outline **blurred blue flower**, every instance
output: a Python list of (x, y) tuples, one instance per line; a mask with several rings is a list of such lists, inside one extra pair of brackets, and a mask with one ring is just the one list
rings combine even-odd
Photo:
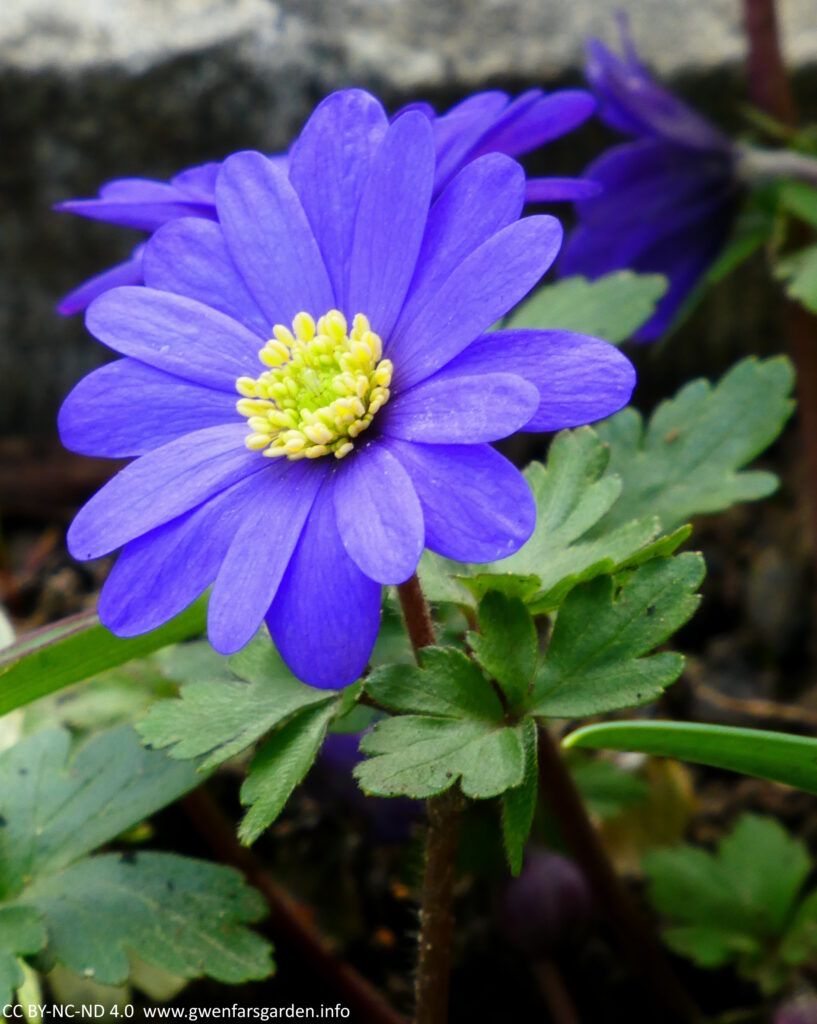
[[(436, 195), (470, 161), (493, 151), (511, 156), (523, 155), (575, 129), (591, 116), (597, 104), (588, 91), (564, 90), (548, 94), (536, 88), (513, 99), (505, 92), (491, 91), (473, 95), (441, 116), (427, 103), (414, 104), (399, 111), (395, 118), (411, 110), (422, 112), (432, 124), (437, 160), (434, 191)], [(102, 187), (97, 198), (62, 201), (54, 208), (91, 219), (152, 232), (171, 219), (194, 216), (216, 219), (215, 184), (220, 164), (209, 163), (183, 171), (168, 182), (139, 178), (113, 180)], [(115, 285), (141, 283), (141, 245), (127, 261), (86, 281), (63, 298), (57, 308), (62, 315), (71, 315), (86, 308), (95, 297)], [(525, 194), (528, 202), (572, 201), (597, 193), (597, 186), (581, 178), (539, 178), (528, 180)], [(270, 157), (286, 167), (286, 156)]]
[(624, 57), (617, 56), (596, 40), (588, 43), (587, 77), (599, 100), (599, 116), (609, 127), (635, 137), (635, 141), (616, 146), (597, 159), (585, 172), (585, 179), (600, 186), (601, 194), (577, 202), (578, 225), (569, 237), (557, 266), (560, 276), (581, 275), (593, 279), (618, 269), (630, 268), (640, 272), (664, 274), (670, 284), (653, 317), (635, 334), (638, 341), (657, 339), (669, 327), (695, 284), (720, 252), (733, 225), (741, 192), (736, 172), (737, 154), (731, 142), (706, 120), (655, 81), (644, 68), (622, 24)]
[(332, 95), (316, 109), (290, 153), (287, 170), (260, 153), (236, 153), (221, 164), (215, 187), (217, 220), (182, 216), (163, 225), (147, 243), (142, 260), (145, 286), (113, 288), (92, 302), (85, 321), (92, 335), (124, 357), (90, 373), (67, 397), (59, 417), (65, 446), (88, 455), (136, 458), (83, 506), (68, 532), (72, 555), (89, 560), (123, 548), (100, 596), (99, 617), (113, 632), (126, 637), (148, 631), (180, 612), (212, 583), (207, 630), (215, 649), (228, 654), (247, 643), (265, 618), (277, 648), (297, 676), (318, 687), (339, 687), (362, 673), (378, 633), (382, 585), (402, 582), (414, 573), (424, 546), (459, 561), (484, 562), (507, 556), (523, 544), (533, 528), (536, 507), (524, 477), (488, 443), (521, 430), (555, 430), (608, 416), (629, 401), (635, 373), (625, 356), (603, 341), (563, 331), (493, 331), (489, 329), (537, 283), (556, 257), (563, 233), (557, 220), (543, 215), (520, 218), (525, 198), (525, 172), (512, 158), (496, 152), (474, 158), (452, 178), (432, 204), (437, 164), (431, 121), (412, 111), (389, 123), (381, 104), (367, 93), (353, 90)]

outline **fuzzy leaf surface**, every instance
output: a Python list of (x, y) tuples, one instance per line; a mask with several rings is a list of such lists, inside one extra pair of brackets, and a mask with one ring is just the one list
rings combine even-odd
[(355, 774), (364, 792), (379, 796), (408, 796), (420, 799), (439, 793), (459, 782), (465, 795), (479, 799), (495, 796), (523, 782), (524, 764), (520, 727), (507, 726), (502, 705), (486, 676), (460, 651), (453, 648), (428, 648), (421, 652), (421, 666), (386, 666), (374, 671), (364, 684), (366, 693), (379, 705), (397, 713), (396, 717), (381, 720), (362, 740), (360, 750), (370, 757), (355, 767)]
[[(178, 759), (203, 758), (202, 767), (211, 768), (240, 753), (304, 708), (333, 702), (335, 692), (309, 687), (296, 679), (281, 659), (266, 633), (262, 632), (247, 648), (228, 659), (216, 655), (216, 662), (205, 652), (191, 651), (190, 655), (195, 672), (201, 666), (210, 665), (208, 676), (183, 683), (179, 697), (155, 703), (137, 726), (143, 741), (155, 748), (168, 748), (171, 756)], [(182, 652), (176, 654), (176, 672), (186, 673), (183, 656)]]
[(607, 474), (618, 474), (623, 484), (620, 496), (595, 529), (600, 537), (650, 510), (659, 518), (664, 531), (671, 531), (696, 515), (718, 512), (738, 503), (765, 497), (777, 488), (777, 478), (769, 472), (742, 469), (776, 439), (793, 410), (791, 395), (794, 377), (790, 362), (784, 356), (761, 360), (751, 356), (735, 365), (715, 386), (703, 379), (688, 383), (674, 398), (661, 403), (645, 427), (639, 413), (629, 407), (596, 427), (599, 438), (611, 447)]
[(35, 909), (23, 906), (0, 906), (0, 1006), (4, 1006), (11, 1002), (14, 991), (23, 983), (24, 977), (19, 957), (36, 954), (42, 949), (46, 941), (45, 927), (39, 914)]
[(12, 897), (24, 887), (25, 880), (64, 867), (108, 841), (197, 786), (202, 781), (193, 763), (175, 763), (162, 753), (144, 750), (130, 725), (101, 734), (72, 756), (70, 734), (63, 729), (44, 730), (33, 735), (0, 754), (0, 899)]
[(699, 554), (686, 553), (674, 558), (656, 559), (638, 568), (618, 587), (613, 577), (601, 577), (574, 589), (561, 607), (542, 667), (538, 673), (529, 709), (535, 715), (566, 718), (595, 714), (651, 701), (679, 676), (684, 662), (678, 653), (649, 654), (690, 618), (700, 603), (696, 591), (704, 576), (704, 563)]
[(278, 816), (295, 787), (302, 781), (318, 755), (329, 724), (336, 713), (335, 702), (325, 702), (299, 711), (263, 743), (250, 764), (248, 775), (241, 788), (240, 796), (242, 804), (249, 808), (239, 828), (239, 838), (248, 845), (255, 841)]
[(502, 796), (502, 828), (504, 845), (511, 873), (515, 877), (520, 874), (523, 864), (524, 851), (532, 828), (538, 795), (538, 735), (535, 723), (530, 719), (526, 719), (522, 724), (520, 732), (524, 757), (524, 773), (522, 783), (518, 786), (507, 790)]
[(267, 977), (271, 970), (270, 945), (246, 926), (265, 917), (267, 907), (261, 896), (245, 884), (241, 875), (231, 868), (169, 854), (147, 852), (130, 855), (108, 854), (90, 858), (35, 880), (20, 897), (25, 906), (38, 910), (48, 926), (47, 960), (108, 985), (124, 984), (130, 973), (129, 950), (148, 963), (187, 979), (206, 975), (231, 984)]

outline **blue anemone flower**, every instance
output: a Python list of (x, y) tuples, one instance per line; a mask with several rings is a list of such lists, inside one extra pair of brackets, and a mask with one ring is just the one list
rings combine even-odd
[(636, 139), (611, 148), (585, 170), (586, 179), (599, 185), (601, 194), (577, 202), (578, 224), (566, 244), (557, 268), (562, 276), (579, 274), (593, 279), (615, 270), (629, 268), (642, 272), (665, 274), (670, 286), (651, 319), (635, 334), (636, 340), (654, 340), (667, 330), (695, 284), (720, 252), (733, 226), (741, 191), (736, 171), (737, 155), (732, 143), (719, 130), (655, 81), (644, 68), (622, 24), (624, 56), (619, 58), (598, 41), (588, 43), (587, 77), (600, 100), (599, 117), (610, 127)]
[[(597, 103), (590, 93), (580, 90), (562, 90), (548, 94), (537, 88), (512, 99), (506, 92), (492, 91), (473, 95), (441, 116), (431, 106), (422, 102), (403, 109), (394, 117), (413, 109), (430, 119), (438, 160), (435, 187), (436, 195), (469, 161), (493, 151), (513, 156), (523, 155), (575, 129), (592, 115)], [(97, 198), (63, 201), (54, 208), (92, 219), (151, 232), (172, 219), (194, 216), (216, 219), (215, 185), (220, 164), (209, 163), (183, 171), (168, 182), (142, 178), (118, 179), (103, 185)], [(128, 260), (84, 282), (63, 298), (56, 309), (64, 316), (83, 311), (96, 296), (117, 285), (142, 283), (141, 245)], [(571, 201), (596, 194), (598, 186), (581, 178), (537, 178), (527, 181), (528, 202)], [(270, 157), (286, 167), (287, 156)]]
[(59, 424), (65, 446), (87, 455), (136, 458), (86, 503), (68, 530), (72, 555), (89, 560), (122, 549), (100, 596), (99, 617), (113, 632), (126, 637), (148, 631), (175, 615), (211, 585), (207, 630), (215, 649), (228, 654), (247, 643), (265, 619), (281, 654), (298, 677), (318, 687), (337, 687), (357, 679), (366, 665), (379, 628), (382, 585), (401, 583), (414, 573), (424, 547), (457, 560), (484, 562), (509, 555), (523, 544), (534, 528), (534, 502), (522, 474), (489, 444), (519, 430), (550, 431), (602, 418), (627, 404), (635, 375), (627, 358), (604, 341), (563, 331), (490, 330), (538, 281), (557, 255), (562, 233), (558, 220), (544, 214), (520, 219), (525, 197), (525, 173), (512, 158), (494, 153), (475, 158), (433, 199), (437, 163), (431, 122), (416, 110), (389, 122), (377, 99), (354, 89), (334, 94), (317, 107), (291, 151), (288, 171), (258, 152), (241, 152), (223, 161), (214, 190), (218, 219), (180, 218), (163, 225), (145, 246), (145, 286), (112, 288), (90, 304), (85, 321), (94, 337), (124, 357), (95, 370), (79, 383), (61, 408)]

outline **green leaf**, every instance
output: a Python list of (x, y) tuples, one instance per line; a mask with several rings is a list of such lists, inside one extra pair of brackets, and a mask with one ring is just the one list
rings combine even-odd
[(683, 661), (679, 654), (665, 653), (644, 657), (688, 620), (700, 602), (695, 592), (704, 575), (704, 562), (698, 554), (688, 553), (669, 559), (657, 559), (638, 568), (618, 590), (612, 577), (602, 577), (574, 589), (560, 610), (543, 665), (538, 674), (529, 709), (535, 715), (565, 718), (588, 715), (644, 703), (656, 698), (681, 672)]
[(639, 413), (629, 408), (596, 427), (599, 437), (611, 447), (607, 474), (617, 474), (623, 482), (622, 494), (596, 528), (599, 536), (650, 511), (656, 515), (667, 532), (698, 514), (718, 512), (734, 504), (767, 496), (777, 487), (777, 478), (768, 472), (740, 470), (776, 438), (794, 408), (790, 395), (794, 376), (790, 362), (784, 357), (761, 360), (751, 357), (738, 363), (714, 386), (702, 379), (687, 384), (674, 398), (659, 405), (645, 430)]
[[(621, 497), (621, 482), (615, 475), (606, 474), (610, 451), (591, 428), (586, 427), (558, 434), (550, 448), (547, 467), (534, 462), (524, 471), (537, 505), (536, 525), (532, 536), (520, 550), (506, 559), (472, 568), (485, 583), (481, 589), (490, 589), (492, 578), (500, 588), (503, 580), (511, 580), (513, 585), (506, 589), (525, 600), (532, 614), (540, 614), (557, 609), (571, 589), (579, 583), (633, 564), (659, 540), (661, 525), (652, 514), (608, 529), (591, 532)], [(662, 546), (680, 543), (683, 537), (679, 536), (672, 541), (661, 539)], [(460, 574), (469, 568), (451, 563)]]
[(364, 791), (375, 796), (409, 796), (420, 799), (436, 794), (459, 782), (465, 795), (477, 798), (490, 798), (522, 783), (525, 766), (519, 728), (506, 725), (503, 706), (488, 680), (462, 652), (453, 648), (428, 648), (421, 652), (421, 667), (389, 666), (376, 670), (364, 683), (365, 690), (376, 703), (400, 714), (381, 721), (362, 740), (360, 749), (371, 757), (355, 767), (355, 774)]
[(645, 801), (649, 793), (649, 785), (644, 779), (619, 767), (611, 761), (582, 755), (577, 755), (570, 758), (568, 764), (571, 776), (590, 812), (598, 818), (602, 820), (615, 816), (634, 804)]
[(95, 613), (83, 613), (27, 635), (0, 653), (0, 715), (36, 699), (135, 659), (143, 657), (163, 647), (203, 633), (206, 627), (206, 599), (202, 598), (164, 626), (147, 634), (128, 639), (117, 638), (102, 625)]
[[(217, 676), (186, 683), (181, 688), (180, 697), (155, 703), (137, 727), (143, 741), (156, 748), (168, 748), (172, 757), (180, 759), (203, 757), (202, 768), (211, 768), (245, 750), (267, 733), (304, 708), (333, 701), (336, 692), (311, 688), (295, 678), (279, 656), (266, 632), (262, 632), (248, 647), (230, 659), (221, 658)], [(194, 652), (194, 664), (198, 663), (198, 652)]]
[(267, 977), (272, 968), (269, 944), (245, 926), (266, 916), (266, 903), (233, 869), (173, 855), (148, 852), (131, 856), (110, 854), (87, 859), (53, 874), (35, 880), (20, 899), (43, 915), (48, 930), (47, 958), (83, 976), (90, 976), (103, 984), (116, 985), (126, 981), (130, 970), (129, 953), (181, 977), (195, 978), (207, 975), (231, 984)]
[(361, 742), (361, 751), (372, 756), (355, 767), (354, 773), (365, 793), (375, 796), (406, 796), (421, 800), (440, 793), (459, 782), (465, 795), (475, 799), (488, 799), (522, 783), (524, 771), (524, 758), (518, 729), (475, 719), (453, 720), (422, 716), (403, 715), (381, 721)]
[(779, 183), (777, 189), (778, 200), (783, 209), (797, 217), (811, 226), (817, 228), (817, 189), (801, 181), (797, 181), (792, 179)]
[(13, 993), (23, 984), (24, 974), (19, 958), (23, 956), (37, 954), (46, 943), (46, 931), (39, 913), (32, 908), (20, 906), (0, 906), (0, 1008), (11, 1002)]
[(467, 637), (469, 645), (477, 661), (487, 673), (499, 683), (511, 708), (515, 708), (526, 696), (532, 683), (537, 663), (537, 637), (535, 625), (523, 602), (517, 597), (509, 597), (492, 590), (481, 600), (478, 611), (479, 633), (469, 632)]
[(364, 689), (377, 705), (398, 713), (419, 713), (439, 717), (462, 718), (467, 717), (482, 718), (491, 722), (503, 720), (504, 712), (496, 693), (474, 663), (461, 651), (451, 648), (429, 647), (420, 652), (421, 666), (390, 665), (375, 669), (364, 682)]
[(526, 328), (574, 331), (599, 337), (615, 344), (628, 340), (653, 314), (656, 306), (667, 289), (667, 280), (659, 275), (644, 275), (625, 270), (612, 273), (591, 282), (581, 277), (571, 277), (543, 287), (517, 309), (503, 326), (509, 328)]
[(161, 753), (145, 751), (130, 725), (100, 735), (71, 757), (71, 736), (64, 730), (46, 730), (35, 734), (0, 754), (0, 898), (10, 898), (22, 889), (28, 878), (63, 867), (113, 838), (198, 785), (201, 780), (193, 764), (176, 764)]
[(538, 735), (535, 723), (530, 719), (526, 719), (521, 725), (520, 735), (524, 758), (524, 774), (522, 783), (517, 787), (507, 790), (502, 796), (502, 823), (504, 844), (512, 876), (518, 876), (522, 870), (524, 850), (531, 832), (537, 800), (538, 788)]
[[(717, 967), (735, 961), (745, 974), (758, 972), (759, 962), (781, 939), (802, 886), (812, 867), (805, 845), (789, 835), (777, 821), (749, 814), (742, 816), (734, 830), (722, 839), (715, 854), (690, 846), (648, 852), (642, 865), (648, 878), (650, 902), (673, 923), (663, 936), (672, 949), (706, 967)], [(761, 971), (767, 979), (781, 979), (780, 971)]]
[(817, 952), (817, 891), (812, 891), (799, 906), (787, 930), (782, 942), (780, 953), (781, 959), (787, 966), (799, 966), (813, 960)]
[(811, 312), (817, 312), (817, 245), (811, 245), (787, 256), (779, 260), (775, 268), (775, 276), (784, 281), (787, 295), (792, 299), (799, 302)]
[(817, 795), (817, 739), (765, 730), (668, 721), (618, 721), (587, 726), (573, 732), (563, 740), (563, 746), (570, 748), (608, 749), (637, 752), (675, 758), (783, 783)]
[(336, 713), (335, 702), (301, 710), (263, 744), (250, 764), (248, 776), (242, 785), (240, 795), (242, 804), (250, 808), (241, 823), (238, 834), (242, 842), (250, 846), (278, 816), (295, 787), (301, 782), (316, 759), (330, 722)]

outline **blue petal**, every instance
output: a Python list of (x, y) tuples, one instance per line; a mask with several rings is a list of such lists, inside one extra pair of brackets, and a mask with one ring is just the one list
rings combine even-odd
[(267, 623), (278, 650), (293, 672), (306, 683), (322, 688), (339, 688), (356, 680), (365, 669), (379, 631), (381, 587), (360, 571), (344, 549), (336, 524), (331, 477), (317, 497), (297, 548), (267, 616)]
[(526, 425), (539, 406), (539, 393), (534, 385), (511, 373), (494, 373), (487, 374), (434, 376), (393, 399), (378, 415), (378, 426), (387, 436), (434, 444), (476, 443), (495, 440), (508, 436)]
[(525, 199), (526, 203), (537, 203), (571, 201), (579, 201), (596, 197), (602, 193), (603, 189), (602, 184), (586, 178), (545, 177), (543, 178), (529, 178), (526, 184)]
[(502, 371), (519, 375), (536, 386), (539, 397), (538, 408), (524, 429), (528, 431), (554, 431), (589, 423), (615, 413), (629, 401), (635, 384), (635, 370), (625, 355), (605, 341), (584, 335), (563, 331), (510, 330), (492, 332), (480, 338), (437, 375), (444, 380), (451, 376), (489, 374)]
[(79, 560), (97, 558), (187, 512), (245, 477), (268, 467), (264, 457), (245, 448), (246, 424), (212, 427), (189, 434), (143, 456), (120, 471), (80, 510), (69, 529), (67, 539), (70, 553)]
[(406, 300), (395, 327), (395, 334), (400, 335), (404, 324), (410, 323), (435, 296), (438, 290), (466, 257), (499, 231), (519, 218), (524, 204), (525, 176), (521, 166), (511, 159), (500, 154), (492, 154), (469, 163), (451, 182), (432, 206), (415, 272)]
[(258, 358), (259, 338), (236, 321), (202, 303), (170, 293), (142, 287), (121, 287), (107, 292), (92, 303), (86, 314), (86, 327), (97, 339), (120, 354), (131, 356), (151, 366), (203, 386), (216, 388), (235, 394), (235, 381), (242, 375), (257, 376), (261, 368)]
[(226, 553), (211, 594), (208, 610), (208, 635), (213, 646), (223, 654), (232, 653), (247, 644), (264, 620), (295, 548), (318, 491), (329, 468), (322, 459), (316, 464), (306, 460), (295, 462), (280, 458), (252, 478), (252, 502), (245, 512)]
[(397, 319), (416, 265), (430, 204), (434, 171), (434, 150), (431, 126), (427, 118), (419, 112), (411, 112), (402, 116), (390, 126), (372, 161), (371, 169), (361, 195), (355, 226), (349, 274), (348, 316), (363, 312), (369, 319), (373, 328), (385, 341)]
[(184, 218), (171, 222), (160, 229), (147, 244), (144, 259), (144, 281), (148, 287), (181, 295), (205, 304), (237, 321), (266, 340), (269, 336), (272, 325), (262, 313), (229, 255), (220, 226), (208, 220)]
[(374, 156), (386, 132), (388, 120), (380, 102), (363, 90), (352, 89), (333, 93), (317, 107), (302, 131), (290, 154), (290, 179), (299, 196), (323, 256), (334, 291), (337, 308), (347, 309), (349, 265), (355, 222), (363, 188), (368, 177)]
[(371, 442), (346, 457), (337, 468), (333, 485), (336, 519), (342, 541), (348, 554), (368, 577), (381, 584), (398, 584), (409, 578), (415, 571), (424, 547), (423, 515), (416, 493), (406, 472), (381, 443)]
[(558, 220), (549, 216), (532, 216), (508, 225), (481, 245), (461, 262), (410, 321), (402, 322), (389, 341), (388, 353), (394, 364), (394, 388), (402, 390), (426, 378), (448, 362), (522, 299), (539, 280), (554, 260), (562, 240), (562, 230)]
[(261, 478), (255, 475), (232, 486), (204, 504), (130, 542), (123, 548), (101, 592), (98, 609), (102, 623), (119, 636), (135, 636), (156, 628), (184, 610), (213, 582), (237, 528), (252, 505), (254, 484)]
[(185, 434), (207, 427), (240, 422), (236, 407), (236, 396), (187, 382), (126, 357), (105, 365), (84, 377), (66, 398), (60, 410), (58, 424), (61, 440), (68, 449), (86, 455), (117, 458), (141, 455)]
[(387, 445), (409, 474), (419, 497), (424, 515), (427, 547), (443, 556), (466, 562), (486, 562), (507, 557), (521, 547), (533, 532), (536, 510), (530, 488), (522, 475), (510, 462), (488, 445), (427, 445), (387, 439)]
[(597, 104), (591, 93), (581, 90), (569, 90), (565, 89), (544, 95), (535, 90), (518, 97), (485, 133), (471, 156), (497, 151), (513, 156), (527, 153), (572, 131), (587, 120), (595, 111)]
[(333, 307), (333, 292), (321, 254), (300, 201), (288, 178), (286, 170), (260, 153), (242, 152), (229, 157), (222, 166), (216, 185), (217, 208), (230, 254), (260, 308), (271, 323), (290, 324), (298, 312), (305, 311), (317, 318)]
[(95, 298), (107, 291), (120, 286), (141, 284), (143, 280), (143, 263), (144, 244), (139, 244), (129, 259), (108, 269), (90, 278), (64, 296), (57, 306), (57, 312), (64, 316), (69, 316), (86, 309)]

